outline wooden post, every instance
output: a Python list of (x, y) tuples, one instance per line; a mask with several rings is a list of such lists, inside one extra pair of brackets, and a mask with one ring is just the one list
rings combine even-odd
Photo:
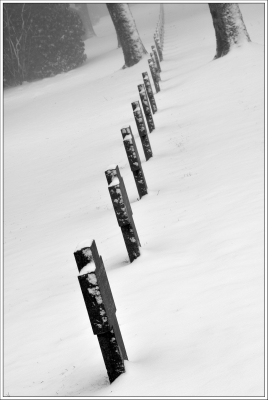
[(121, 229), (129, 257), (131, 263), (140, 256), (140, 242), (132, 215), (132, 211), (125, 187), (124, 182), (121, 176), (118, 166), (111, 166), (105, 173), (108, 184), (108, 188), (118, 223)]
[(141, 110), (139, 101), (137, 101), (132, 103), (131, 102), (132, 106), (133, 112), (137, 127), (141, 140), (146, 160), (150, 159), (153, 155), (146, 127), (142, 112)]
[(160, 81), (161, 80), (160, 71), (158, 68), (155, 58), (153, 53), (150, 53), (150, 56), (154, 66), (156, 73), (158, 81)]
[(161, 49), (163, 49), (164, 39), (164, 23), (165, 21), (164, 8), (163, 4), (160, 5), (161, 9)]
[(154, 96), (152, 88), (150, 81), (149, 76), (147, 72), (143, 72), (142, 75), (144, 83), (149, 99), (151, 107), (153, 114), (157, 112), (157, 107)]
[(156, 47), (152, 45), (151, 47), (153, 52), (155, 61), (158, 69), (160, 73), (161, 72), (162, 72), (158, 56), (156, 49)]
[(163, 53), (162, 55), (164, 40), (164, 23), (165, 21), (164, 8), (163, 4), (160, 4), (160, 8), (159, 17), (154, 37), (155, 42), (156, 46), (159, 56), (160, 61), (163, 61)]
[(163, 16), (164, 11), (162, 5), (160, 5), (160, 10), (158, 24), (157, 29), (158, 33), (157, 31), (160, 41), (161, 45), (161, 49), (163, 49), (163, 31), (164, 15)]
[(154, 36), (154, 40), (156, 47), (157, 50), (159, 55), (160, 62), (163, 61), (163, 56), (160, 43), (158, 36), (155, 33)]
[(155, 126), (153, 118), (151, 111), (149, 102), (145, 88), (144, 84), (139, 84), (138, 87), (138, 89), (141, 101), (143, 108), (144, 113), (147, 121), (148, 129), (149, 127), (149, 132), (152, 132), (155, 128)]
[(155, 87), (157, 94), (160, 91), (159, 80), (158, 74), (154, 66), (154, 63), (152, 59), (148, 59), (148, 62), (152, 77), (154, 82)]
[(138, 192), (140, 198), (147, 194), (147, 186), (142, 167), (138, 152), (133, 134), (130, 126), (121, 129), (121, 131), (126, 152), (129, 162), (130, 167), (132, 171)]
[(102, 258), (98, 252), (94, 239), (91, 244), (78, 246), (74, 254), (79, 273), (78, 279), (83, 296), (94, 335), (97, 335), (110, 382), (111, 383), (121, 374), (125, 371), (124, 360), (128, 360), (124, 344), (116, 316), (116, 308), (105, 269)]

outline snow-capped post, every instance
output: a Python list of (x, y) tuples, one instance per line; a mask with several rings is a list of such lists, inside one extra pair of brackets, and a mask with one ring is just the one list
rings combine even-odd
[(123, 141), (126, 152), (131, 170), (133, 174), (136, 185), (140, 198), (147, 194), (147, 186), (142, 167), (138, 151), (132, 131), (130, 126), (120, 129), (123, 137)]
[(132, 215), (133, 214), (125, 187), (124, 182), (121, 176), (118, 166), (112, 164), (105, 172), (106, 177), (108, 184), (108, 188), (118, 223), (121, 229), (129, 257), (131, 263), (140, 256), (140, 242)]
[(150, 53), (150, 56), (152, 61), (157, 75), (158, 81), (160, 81), (161, 80), (160, 71), (158, 68), (155, 58), (154, 54), (152, 53)]
[(148, 59), (148, 62), (151, 73), (154, 83), (156, 91), (157, 94), (160, 90), (159, 81), (159, 77), (154, 65), (154, 63), (152, 59)]
[(74, 255), (79, 272), (78, 279), (94, 335), (97, 335), (110, 382), (111, 383), (120, 375), (125, 372), (124, 360), (128, 360), (124, 344), (116, 316), (116, 308), (103, 262), (102, 258), (99, 254), (94, 239), (92, 242), (84, 243), (78, 246), (75, 251)]
[(164, 9), (163, 4), (160, 4), (160, 9), (158, 22), (157, 23), (156, 32), (154, 36), (155, 41), (156, 45), (159, 55), (160, 61), (163, 61), (163, 57), (162, 53), (164, 40)]
[(147, 162), (153, 155), (146, 127), (142, 112), (141, 110), (139, 101), (138, 101), (130, 103), (132, 104), (132, 106), (133, 112), (137, 127), (142, 144), (146, 160)]
[(155, 128), (155, 126), (151, 111), (149, 102), (145, 88), (144, 84), (139, 84), (138, 87), (139, 94), (143, 109), (147, 121), (148, 129), (149, 127), (149, 132), (152, 132)]
[(161, 72), (162, 72), (161, 68), (160, 63), (156, 49), (157, 48), (153, 45), (152, 46), (151, 45), (152, 51), (154, 55), (154, 59), (156, 63), (157, 67), (160, 73)]
[(160, 42), (158, 37), (157, 34), (154, 34), (154, 41), (156, 46), (156, 50), (157, 49), (160, 61), (163, 61), (163, 54), (161, 48)]
[(146, 89), (149, 99), (151, 107), (153, 114), (157, 112), (157, 107), (154, 96), (152, 88), (150, 81), (149, 76), (147, 72), (146, 72), (142, 73), (143, 80), (146, 88)]
[(160, 4), (160, 25), (159, 23), (160, 27), (160, 37), (161, 49), (163, 49), (164, 37), (164, 8), (163, 4)]

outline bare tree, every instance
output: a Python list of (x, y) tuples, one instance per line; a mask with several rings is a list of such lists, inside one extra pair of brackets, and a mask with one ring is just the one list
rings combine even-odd
[(223, 56), (227, 54), (234, 45), (240, 46), (244, 42), (249, 42), (250, 38), (243, 20), (243, 18), (238, 4), (228, 3), (209, 3), (209, 6), (212, 17), (214, 28), (215, 30), (217, 47), (216, 52), (215, 59)]
[(143, 57), (147, 52), (141, 40), (134, 20), (132, 15), (128, 4), (116, 3), (106, 3), (107, 7), (111, 17), (114, 24), (117, 35), (119, 48), (121, 43), (125, 61), (124, 67), (129, 67), (134, 65), (138, 63)]
[(84, 29), (85, 29), (85, 33), (82, 38), (84, 40), (85, 40), (94, 36), (96, 36), (90, 17), (86, 3), (73, 3), (72, 6), (72, 8), (76, 10), (76, 11), (79, 15), (82, 21)]
[(65, 3), (15, 3), (5, 2), (3, 9), (3, 82), (5, 87), (21, 84), (25, 81), (30, 81), (56, 75), (62, 72), (66, 72), (82, 64), (86, 58), (84, 51), (84, 44), (81, 37), (84, 32), (81, 20), (78, 15), (69, 9), (69, 4)]
[(20, 84), (26, 79), (28, 71), (29, 57), (29, 50), (27, 52), (29, 31), (30, 31), (32, 26), (31, 21), (31, 8), (26, 8), (26, 4), (22, 3), (17, 6), (15, 5), (4, 5), (3, 11), (4, 13), (3, 23), (4, 33), (4, 50), (3, 59), (5, 75), (11, 75), (13, 81)]

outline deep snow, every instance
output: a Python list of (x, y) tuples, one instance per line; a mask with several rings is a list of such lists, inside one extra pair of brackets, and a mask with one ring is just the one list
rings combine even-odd
[[(165, 4), (164, 59), (161, 65), (161, 92), (156, 95), (158, 111), (154, 116), (156, 129), (149, 135), (154, 157), (145, 162), (130, 103), (139, 99), (137, 85), (142, 82), (141, 72), (149, 71), (146, 58), (132, 68), (121, 70), (124, 62), (111, 21), (105, 16), (94, 29), (98, 37), (86, 41), (88, 61), (80, 68), (65, 74), (4, 91), (4, 396), (264, 396), (264, 390), (264, 125), (264, 4), (241, 4), (240, 8), (252, 42), (213, 62), (216, 47), (214, 29), (207, 4)], [(110, 386), (97, 340), (92, 331), (77, 279), (78, 273), (73, 253), (81, 241), (94, 239), (104, 262), (117, 309), (117, 316), (129, 359), (126, 363), (126, 372)], [(141, 256), (130, 265), (111, 202), (104, 173), (111, 163), (119, 165), (131, 203), (134, 219), (141, 242)], [(125, 153), (120, 128), (131, 125), (140, 154), (149, 194), (140, 201)], [(158, 17), (159, 4), (132, 5), (132, 12), (145, 47), (150, 50)]]

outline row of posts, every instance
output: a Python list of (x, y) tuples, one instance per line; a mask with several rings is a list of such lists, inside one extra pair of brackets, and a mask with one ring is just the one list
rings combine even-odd
[[(116, 308), (102, 258), (98, 252), (96, 244), (94, 241), (78, 246), (74, 254), (79, 273), (78, 279), (94, 335), (97, 336), (107, 371), (110, 383), (125, 371), (124, 360), (128, 360), (126, 351), (116, 316)], [(112, 165), (105, 172), (109, 192), (114, 209), (118, 224), (121, 230), (131, 264), (140, 255), (140, 242), (134, 221), (133, 214), (126, 190), (124, 182), (117, 165)], [(131, 106), (146, 160), (147, 162), (153, 155), (148, 134), (152, 132), (155, 128), (153, 116), (157, 111), (157, 107), (148, 72), (142, 73), (143, 83), (138, 85), (138, 89), (140, 100), (132, 102)], [(148, 193), (148, 189), (134, 137), (130, 126), (121, 129), (122, 138), (129, 163), (140, 199)], [(159, 63), (163, 61), (164, 9), (161, 3), (159, 17), (154, 38), (155, 46), (152, 46), (151, 57), (148, 62), (155, 88), (156, 94), (161, 90), (159, 85), (161, 68)]]

